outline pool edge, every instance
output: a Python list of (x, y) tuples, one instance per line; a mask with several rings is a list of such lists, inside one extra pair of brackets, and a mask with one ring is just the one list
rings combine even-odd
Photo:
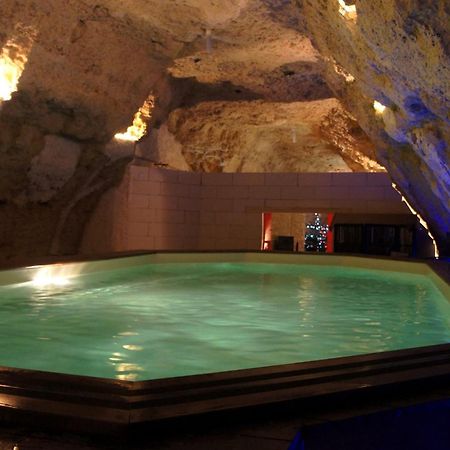
[(136, 382), (113, 380), (0, 367), (0, 416), (9, 415), (16, 417), (25, 414), (36, 418), (52, 416), (69, 421), (89, 423), (100, 423), (108, 427), (125, 429), (131, 426), (157, 421), (204, 414), (297, 401), (314, 400), (339, 394), (348, 396), (374, 392), (387, 387), (401, 388), (412, 383), (423, 385), (424, 389), (439, 382), (450, 383), (450, 343), (440, 345), (309, 362), (166, 379)]

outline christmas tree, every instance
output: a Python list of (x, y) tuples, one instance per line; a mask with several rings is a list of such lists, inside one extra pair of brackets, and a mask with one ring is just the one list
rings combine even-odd
[(321, 214), (317, 213), (314, 213), (313, 220), (306, 223), (305, 242), (305, 251), (314, 252), (325, 252), (327, 247), (327, 240), (328, 226), (323, 220)]

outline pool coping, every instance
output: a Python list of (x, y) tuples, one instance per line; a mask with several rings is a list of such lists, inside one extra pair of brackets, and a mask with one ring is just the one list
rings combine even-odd
[(390, 387), (397, 389), (412, 383), (428, 386), (443, 383), (447, 385), (450, 381), (450, 343), (440, 345), (308, 362), (154, 380), (134, 382), (54, 373), (4, 367), (0, 367), (0, 413), (24, 413), (47, 417), (52, 416), (89, 423), (99, 423), (123, 429), (144, 423), (195, 415), (303, 400), (314, 400), (338, 394), (351, 395), (378, 392), (380, 388)]
[[(0, 286), (11, 283), (7, 280), (11, 275), (13, 279), (12, 284), (30, 280), (33, 276), (29, 274), (43, 266), (59, 265), (76, 269), (81, 273), (93, 272), (116, 269), (122, 267), (120, 261), (125, 260), (132, 265), (141, 265), (149, 263), (161, 263), (172, 262), (211, 262), (213, 257), (220, 257), (222, 262), (262, 262), (262, 259), (278, 263), (310, 263), (312, 258), (315, 265), (331, 265), (341, 265), (350, 267), (410, 273), (429, 276), (444, 296), (450, 301), (450, 262), (430, 259), (393, 258), (348, 254), (336, 254), (297, 252), (276, 252), (235, 250), (235, 251), (137, 251), (104, 255), (94, 259), (81, 257), (62, 257), (33, 261), (31, 265), (16, 267), (11, 267), (0, 271)], [(83, 269), (84, 265), (90, 265), (89, 270)], [(170, 260), (175, 257), (179, 258), (175, 261)]]
[[(146, 381), (126, 381), (46, 372), (6, 367), (0, 367), (0, 418), (15, 417), (25, 414), (34, 418), (49, 417), (89, 424), (100, 423), (114, 429), (123, 429), (150, 422), (253, 407), (258, 407), (296, 401), (315, 400), (336, 395), (346, 396), (376, 393), (387, 387), (398, 389), (416, 383), (425, 388), (439, 382), (450, 383), (450, 343), (438, 345), (307, 362)], [(119, 259), (126, 257), (156, 256), (156, 262), (164, 262), (174, 254), (183, 255), (182, 260), (188, 261), (193, 253), (207, 261), (211, 255), (224, 253), (260, 255), (268, 252), (135, 252), (125, 255), (119, 255)], [(272, 260), (285, 261), (298, 254), (272, 253)], [(447, 293), (449, 286), (437, 273), (433, 277)], [(383, 267), (383, 263), (387, 261), (394, 264), (399, 262), (372, 257), (376, 267)], [(109, 261), (108, 268), (117, 264), (116, 257), (103, 259), (98, 267), (103, 267), (103, 261)], [(413, 273), (423, 273), (424, 262), (420, 261), (421, 267), (415, 265)], [(409, 260), (401, 260), (409, 266), (417, 262)], [(91, 261), (83, 260), (67, 262), (77, 264)], [(356, 256), (336, 255), (341, 259)], [(430, 273), (436, 273), (427, 263)], [(149, 262), (145, 257), (141, 262)]]

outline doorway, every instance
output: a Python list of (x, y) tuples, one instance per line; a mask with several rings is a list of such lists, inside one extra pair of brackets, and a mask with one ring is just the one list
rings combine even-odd
[(263, 214), (263, 224), (261, 250), (266, 250), (300, 252), (332, 252), (332, 247), (333, 239), (331, 235), (330, 226), (333, 214), (312, 212), (310, 213), (288, 212), (268, 212)]

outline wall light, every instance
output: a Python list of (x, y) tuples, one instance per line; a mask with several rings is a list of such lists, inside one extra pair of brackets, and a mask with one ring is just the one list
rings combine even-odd
[(373, 104), (373, 107), (376, 113), (379, 114), (383, 114), (386, 108), (386, 106), (375, 100)]
[(340, 66), (335, 62), (333, 64), (334, 70), (337, 74), (343, 77), (347, 83), (352, 83), (355, 81), (355, 77), (348, 72)]
[(435, 240), (432, 234), (431, 233), (427, 223), (426, 222), (422, 217), (409, 203), (398, 188), (396, 184), (392, 182), (392, 187), (398, 192), (401, 197), (402, 202), (404, 202), (410, 210), (418, 219), (420, 223), (425, 229), (427, 231), (428, 235), (432, 241), (434, 248), (434, 255), (436, 259), (439, 259), (439, 253), (437, 245)]
[(65, 286), (71, 284), (71, 280), (81, 272), (83, 265), (81, 264), (53, 264), (55, 265), (41, 266), (31, 266), (26, 268), (31, 269), (33, 274), (31, 278), (31, 283), (34, 287), (41, 288), (48, 288)]
[(145, 136), (148, 128), (147, 123), (151, 117), (151, 113), (154, 107), (154, 98), (151, 94), (146, 100), (143, 105), (134, 116), (133, 124), (129, 127), (126, 132), (122, 133), (118, 133), (114, 136), (116, 140), (137, 142)]
[(27, 63), (33, 42), (27, 42), (22, 45), (18, 43), (15, 39), (9, 39), (0, 51), (0, 102), (11, 100), (12, 94), (18, 90), (18, 84)]
[(352, 20), (356, 20), (357, 16), (356, 6), (357, 5), (353, 4), (348, 5), (345, 0), (338, 0), (339, 4), (339, 13), (344, 17), (347, 19)]
[(33, 286), (38, 287), (65, 286), (69, 284), (69, 278), (60, 272), (59, 267), (48, 266), (50, 267), (44, 267), (38, 270), (32, 281)]

